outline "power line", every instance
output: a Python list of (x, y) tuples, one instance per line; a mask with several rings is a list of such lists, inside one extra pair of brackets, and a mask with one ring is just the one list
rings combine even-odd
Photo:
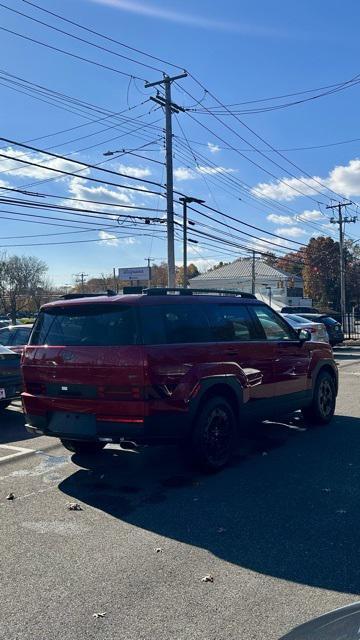
[[(292, 161), (287, 158), (283, 153), (274, 148), (271, 144), (256, 132), (236, 115), (231, 113), (215, 95), (207, 89), (208, 93), (218, 104), (226, 109), (239, 123), (260, 140), (270, 149), (298, 170), (324, 189), (329, 191), (337, 196), (339, 196), (339, 194), (309, 174)], [(221, 124), (225, 126), (242, 140), (248, 144), (255, 149), (257, 148), (243, 138), (233, 129), (216, 116), (214, 116)], [(257, 149), (258, 152), (264, 157), (283, 170), (287, 170), (267, 156), (263, 151)], [(190, 74), (193, 80), (204, 90), (205, 88), (200, 81), (199, 81), (191, 74)], [(301, 178), (290, 173), (290, 176), (307, 186)], [(313, 191), (323, 194), (319, 191), (312, 186)], [(290, 186), (294, 189), (293, 185), (286, 183), (288, 187)], [(282, 179), (276, 178), (280, 182), (284, 182)], [(308, 194), (301, 194), (305, 195), (313, 200)], [(188, 93), (184, 88), (183, 90)], [(360, 76), (356, 76), (357, 79)]]
[(145, 82), (147, 81), (145, 79), (109, 66), (84, 57), (49, 44), (4, 27), (0, 25), (0, 30), (16, 36), (36, 44), (40, 45), (49, 49), (68, 56), (78, 60), (82, 62), (86, 62), (90, 64), (94, 65), (100, 68), (111, 71), (120, 75), (128, 77), (134, 77)]
[[(25, 192), (20, 189), (10, 189), (6, 186), (5, 190), (19, 193), (25, 195), (32, 195), (36, 197), (56, 198), (63, 200), (69, 200), (73, 202), (78, 202), (90, 204), (94, 204), (103, 206), (107, 206), (117, 208), (123, 208), (131, 210), (140, 210), (152, 212), (159, 212), (159, 208), (155, 208), (128, 204), (112, 203), (101, 201), (96, 200), (84, 199), (68, 196), (63, 196), (38, 192), (36, 193), (29, 192)], [(6, 200), (11, 200), (3, 197), (0, 192), (0, 202), (4, 202)], [(41, 206), (41, 202), (37, 202), (35, 206)], [(160, 209), (160, 212), (165, 212), (165, 209)], [(30, 200), (31, 201), (26, 201), (33, 204), (34, 202)], [(19, 200), (15, 202), (23, 202)], [(4, 189), (2, 186), (0, 189)]]
[(159, 62), (171, 66), (180, 70), (183, 70), (183, 68), (175, 64), (160, 58), (117, 40), (83, 25), (61, 15), (46, 9), (28, 0), (23, 0), (27, 4), (31, 5), (61, 20), (88, 32), (98, 36), (121, 46), (127, 49), (135, 52)]
[[(95, 43), (70, 33), (66, 31), (36, 18), (25, 13), (14, 9), (7, 6), (0, 2), (0, 6), (9, 11), (16, 14), (26, 18), (51, 29), (57, 32), (61, 33), (79, 41), (111, 54), (123, 59), (130, 61), (145, 67), (152, 70), (161, 72), (162, 70), (155, 67), (147, 64), (125, 55), (119, 53)], [(36, 5), (29, 2), (28, 4), (31, 4), (40, 10), (50, 14), (51, 12), (46, 10), (41, 7)]]

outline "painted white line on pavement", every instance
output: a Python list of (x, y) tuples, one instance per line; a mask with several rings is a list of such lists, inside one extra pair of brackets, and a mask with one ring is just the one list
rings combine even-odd
[[(0, 463), (6, 460), (8, 460), (12, 458), (19, 457), (23, 455), (31, 453), (35, 453), (35, 450), (27, 448), (20, 447), (7, 445), (0, 445)], [(2, 456), (1, 453), (3, 450), (7, 450), (14, 451), (14, 453), (10, 453), (7, 455)]]

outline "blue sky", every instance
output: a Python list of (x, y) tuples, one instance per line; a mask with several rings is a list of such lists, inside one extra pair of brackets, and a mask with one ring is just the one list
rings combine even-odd
[[(297, 249), (313, 235), (337, 233), (325, 205), (343, 196), (356, 203), (360, 198), (358, 99), (357, 32), (360, 8), (356, 1), (323, 3), (278, 1), (238, 2), (234, 0), (185, 2), (165, 0), (34, 0), (37, 5), (189, 71), (192, 75), (173, 86), (173, 101), (191, 110), (173, 117), (175, 190), (205, 200), (207, 205), (261, 229), (255, 230), (203, 208), (210, 219), (192, 212), (194, 239), (198, 230), (237, 243), (240, 247), (229, 247), (217, 239), (201, 239), (189, 247), (190, 257), (203, 270), (219, 260), (246, 254), (244, 246), (264, 251)], [(81, 173), (88, 180), (66, 176), (0, 157), (0, 180), (3, 196), (90, 210), (87, 217), (52, 210), (1, 203), (1, 247), (9, 252), (36, 255), (48, 263), (50, 277), (58, 284), (72, 283), (74, 274), (83, 271), (91, 276), (112, 272), (113, 267), (140, 266), (149, 255), (158, 262), (167, 257), (164, 224), (141, 225), (134, 215), (163, 218), (165, 199), (144, 189), (163, 193), (163, 188), (142, 181), (164, 184), (163, 113), (149, 98), (157, 89), (145, 89), (143, 80), (160, 80), (161, 72), (178, 73), (176, 68), (141, 55), (64, 22), (21, 0), (3, 0), (0, 6), (1, 27), (110, 67), (112, 71), (36, 44), (7, 31), (1, 33), (0, 97), (1, 103), (1, 137), (57, 152), (69, 160), (56, 159), (1, 141), (2, 154), (72, 172), (82, 169), (71, 160), (95, 164), (109, 159), (102, 154), (109, 149), (127, 152), (101, 165), (124, 176), (93, 170)], [(7, 10), (5, 6), (114, 51), (117, 55), (96, 48)], [(22, 187), (48, 196), (20, 195), (5, 189)], [(348, 227), (349, 237), (360, 238), (360, 222)], [(177, 261), (181, 262), (181, 233), (177, 230)], [(90, 178), (108, 180), (125, 188), (93, 182)], [(120, 57), (128, 56), (158, 69), (151, 69)], [(55, 101), (47, 89), (69, 96)], [(74, 98), (83, 101), (81, 108), (68, 101)], [(150, 207), (149, 213), (126, 207)], [(130, 191), (127, 186), (139, 186), (143, 191)], [(124, 207), (109, 207), (99, 203), (120, 204)], [(358, 210), (355, 204), (348, 211), (353, 215)], [(94, 200), (90, 206), (78, 200)], [(110, 114), (124, 112), (115, 119)], [(267, 235), (266, 230), (282, 238)], [(105, 210), (111, 215), (100, 217)]]

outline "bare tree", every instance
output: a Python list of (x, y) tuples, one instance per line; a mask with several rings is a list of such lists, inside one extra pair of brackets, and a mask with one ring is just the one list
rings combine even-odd
[(8, 256), (4, 253), (0, 258), (0, 301), (5, 313), (9, 313), (13, 323), (16, 323), (17, 312), (26, 306), (28, 301), (39, 288), (43, 287), (45, 275), (48, 268), (44, 262), (35, 257), (29, 256)]

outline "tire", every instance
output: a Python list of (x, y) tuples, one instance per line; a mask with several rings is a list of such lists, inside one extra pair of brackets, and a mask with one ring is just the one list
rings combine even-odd
[(306, 421), (311, 425), (327, 425), (332, 419), (335, 411), (336, 401), (336, 392), (334, 380), (330, 373), (324, 371), (319, 373), (317, 378), (315, 384), (312, 402), (310, 406), (302, 409), (302, 413)]
[(86, 441), (79, 441), (73, 440), (61, 439), (61, 442), (64, 447), (71, 452), (77, 454), (87, 454), (89, 455), (98, 453), (105, 447), (105, 443)]
[(233, 410), (228, 402), (225, 398), (219, 396), (208, 400), (200, 410), (195, 420), (193, 433), (192, 434), (189, 454), (192, 462), (198, 467), (207, 472), (215, 472), (223, 468), (229, 461), (233, 452), (236, 440), (236, 422)]
[(1, 400), (0, 403), (0, 412), (4, 410), (11, 404), (11, 400)]

